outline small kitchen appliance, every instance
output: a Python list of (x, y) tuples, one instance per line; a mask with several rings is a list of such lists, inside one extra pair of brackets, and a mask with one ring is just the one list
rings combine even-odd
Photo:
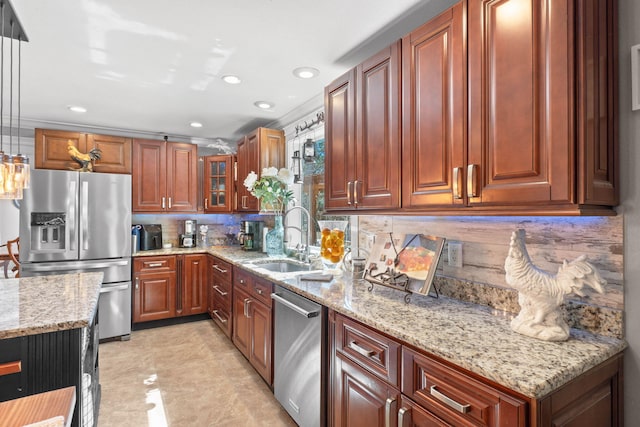
[(162, 228), (160, 224), (143, 224), (141, 229), (140, 236), (140, 250), (149, 250), (162, 249)]
[(179, 246), (183, 248), (187, 248), (196, 247), (197, 241), (197, 220), (185, 220), (182, 224), (182, 232), (179, 236)]
[(262, 247), (264, 223), (261, 221), (241, 221), (240, 232), (238, 238), (242, 247), (244, 250), (261, 251)]

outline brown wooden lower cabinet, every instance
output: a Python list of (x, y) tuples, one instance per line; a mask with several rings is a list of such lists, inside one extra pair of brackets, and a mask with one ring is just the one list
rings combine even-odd
[(207, 279), (206, 254), (190, 254), (186, 255), (180, 255), (140, 257), (134, 258), (133, 323), (165, 319), (182, 316), (205, 313), (207, 309), (206, 290)]
[(274, 286), (268, 281), (255, 276), (241, 269), (235, 268), (233, 275), (233, 342), (268, 384), (272, 386), (273, 376), (273, 316), (270, 295)]
[[(334, 427), (347, 426), (481, 426), (502, 427), (555, 426), (606, 427), (623, 425), (622, 353), (613, 357), (578, 377), (541, 399), (531, 399), (468, 372), (427, 353), (413, 348), (340, 314), (329, 311), (329, 329), (331, 366), (329, 415)], [(396, 348), (401, 349), (401, 356), (396, 366), (394, 356)], [(400, 386), (394, 383), (399, 376)], [(393, 373), (397, 367), (398, 377)]]
[(210, 315), (214, 322), (220, 327), (227, 337), (231, 338), (232, 328), (233, 323), (231, 314), (232, 312), (232, 265), (213, 256), (209, 256), (209, 289), (208, 287), (209, 299), (208, 310)]

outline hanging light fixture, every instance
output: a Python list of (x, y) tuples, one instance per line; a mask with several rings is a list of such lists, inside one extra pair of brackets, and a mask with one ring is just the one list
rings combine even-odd
[[(1, 61), (0, 68), (0, 159), (0, 199), (22, 199), (23, 189), (30, 187), (30, 169), (28, 157), (20, 153), (20, 89), (21, 83), (20, 79), (21, 71), (21, 42), (28, 40), (19, 22), (11, 4), (8, 0), (0, 0), (1, 29), (0, 50)], [(4, 126), (4, 106), (5, 102), (4, 89), (5, 56), (4, 47), (4, 39), (8, 36), (10, 40), (9, 71), (9, 150), (8, 154), (4, 152), (5, 131)], [(18, 39), (17, 82), (17, 100), (14, 102), (14, 47), (14, 39)], [(17, 103), (17, 124), (16, 128), (18, 149), (18, 154), (13, 156), (14, 117), (13, 110), (14, 104)], [(5, 23), (9, 23), (10, 29), (7, 35)]]

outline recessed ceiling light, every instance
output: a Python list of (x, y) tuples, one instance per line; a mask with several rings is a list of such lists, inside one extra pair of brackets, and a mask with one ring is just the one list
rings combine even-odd
[(309, 79), (315, 77), (319, 74), (319, 70), (316, 69), (311, 67), (300, 67), (293, 70), (293, 74), (297, 77), (304, 79)]
[(199, 128), (203, 127), (203, 124), (199, 122), (195, 122), (195, 121), (190, 123), (190, 126), (195, 128)]
[(256, 107), (267, 110), (273, 108), (275, 105), (272, 103), (265, 101), (258, 101), (253, 104), (256, 106)]
[(83, 113), (87, 112), (87, 109), (83, 107), (79, 106), (68, 106), (68, 109), (73, 112), (79, 113)]
[(223, 81), (229, 84), (237, 84), (241, 83), (241, 79), (237, 76), (233, 75), (226, 75), (222, 77), (222, 79)]

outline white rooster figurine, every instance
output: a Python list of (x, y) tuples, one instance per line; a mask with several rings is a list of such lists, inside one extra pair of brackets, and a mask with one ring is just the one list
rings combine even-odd
[(580, 296), (584, 296), (583, 288), (588, 285), (602, 294), (606, 284), (594, 266), (585, 260), (587, 256), (583, 255), (571, 262), (564, 260), (555, 276), (536, 267), (532, 262), (525, 246), (525, 232), (522, 228), (512, 233), (508, 255), (505, 260), (506, 282), (519, 292), (518, 302), (521, 308), (520, 312), (511, 322), (512, 329), (521, 334), (548, 341), (563, 341), (569, 338), (569, 327), (565, 321), (560, 307), (566, 295), (574, 293)]

